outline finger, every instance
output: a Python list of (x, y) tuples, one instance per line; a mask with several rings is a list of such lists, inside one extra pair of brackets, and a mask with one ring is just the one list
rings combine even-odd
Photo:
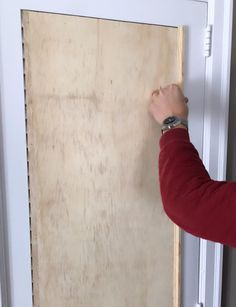
[(158, 97), (159, 93), (159, 90), (157, 90), (159, 89), (155, 90), (152, 92), (152, 96), (157, 95)]

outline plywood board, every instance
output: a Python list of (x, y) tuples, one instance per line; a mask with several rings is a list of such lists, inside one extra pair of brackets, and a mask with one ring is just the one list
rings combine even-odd
[(147, 110), (151, 91), (161, 85), (182, 81), (182, 47), (181, 30), (177, 28), (34, 12), (23, 12), (26, 86), (26, 107), (28, 142), (29, 176), (32, 240), (32, 255), (34, 306), (39, 307), (171, 307), (178, 302), (179, 285), (178, 281), (179, 239), (175, 242), (174, 227), (163, 212), (157, 178), (158, 141), (160, 137), (160, 130), (149, 115)]

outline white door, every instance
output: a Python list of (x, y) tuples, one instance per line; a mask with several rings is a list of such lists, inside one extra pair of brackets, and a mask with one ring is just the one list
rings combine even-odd
[[(67, 14), (125, 21), (172, 26), (185, 25), (184, 83), (185, 94), (189, 97), (190, 113), (190, 137), (202, 156), (203, 151), (205, 82), (206, 70), (204, 48), (204, 35), (208, 17), (208, 7), (207, 2), (186, 0), (177, 1), (173, 0), (121, 1), (109, 1), (103, 0), (98, 3), (92, 0), (74, 1), (46, 1), (48, 2), (23, 0), (1, 1), (0, 13), (1, 77), (1, 111), (3, 158), (3, 211), (6, 218), (5, 223), (5, 253), (7, 260), (7, 273), (2, 275), (2, 280), (7, 279), (11, 289), (7, 294), (6, 287), (2, 286), (2, 300), (6, 306), (19, 307), (32, 307), (31, 268), (31, 253), (30, 249), (28, 191), (26, 144), (24, 88), (22, 54), (21, 17), (21, 10), (28, 10)], [(199, 249), (199, 240), (187, 234), (183, 234), (182, 261), (182, 298), (181, 306), (187, 307), (196, 305), (198, 301)]]

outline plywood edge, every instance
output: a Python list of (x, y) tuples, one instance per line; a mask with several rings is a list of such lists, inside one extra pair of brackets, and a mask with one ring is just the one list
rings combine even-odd
[(179, 227), (175, 225), (174, 226), (174, 271), (173, 290), (174, 294), (173, 295), (173, 306), (176, 307), (180, 307), (181, 305), (181, 259), (181, 231)]
[(36, 241), (37, 243), (37, 236), (36, 227), (33, 227), (34, 223), (31, 221), (37, 218), (34, 215), (34, 210), (31, 210), (31, 204), (30, 183), (32, 170), (31, 169), (31, 162), (29, 158), (31, 138), (31, 133), (28, 128), (30, 123), (30, 118), (28, 115), (31, 110), (30, 109), (29, 96), (31, 88), (31, 76), (29, 72), (30, 71), (29, 50), (29, 43), (28, 39), (30, 28), (30, 16), (32, 12), (26, 10), (22, 10), (21, 15), (22, 37), (23, 58), (24, 68), (24, 72), (25, 102), (25, 116), (26, 124), (27, 146), (27, 150), (28, 174), (28, 179), (29, 201), (29, 217), (30, 231), (31, 265), (31, 271), (32, 293), (32, 299), (34, 307), (39, 305), (39, 285), (37, 281), (39, 280), (38, 261), (38, 251)]
[(179, 28), (178, 26), (178, 34), (177, 32), (178, 38), (178, 42), (177, 59), (178, 70), (177, 71), (179, 72), (178, 79), (178, 84), (179, 84), (181, 88), (183, 88), (183, 84), (184, 68), (184, 57), (185, 39), (185, 28), (184, 26), (180, 26)]
[[(174, 260), (173, 293), (173, 306), (176, 307), (180, 307), (181, 305), (181, 242), (181, 232), (180, 228), (176, 225), (174, 225)], [(184, 43), (185, 39), (184, 34), (184, 26), (180, 26), (179, 28), (178, 26), (178, 44), (177, 59), (179, 76), (178, 77), (178, 82), (179, 86), (183, 89), (184, 82), (183, 78), (184, 74)]]

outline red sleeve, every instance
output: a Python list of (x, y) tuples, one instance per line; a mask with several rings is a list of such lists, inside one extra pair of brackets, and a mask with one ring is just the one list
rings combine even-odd
[(190, 141), (188, 133), (186, 129), (177, 128), (167, 132), (161, 137), (160, 144), (159, 167), (160, 186), (164, 209), (169, 217), (178, 225), (186, 231), (196, 236), (228, 245), (236, 247), (236, 182), (223, 182), (211, 180), (196, 150)]

